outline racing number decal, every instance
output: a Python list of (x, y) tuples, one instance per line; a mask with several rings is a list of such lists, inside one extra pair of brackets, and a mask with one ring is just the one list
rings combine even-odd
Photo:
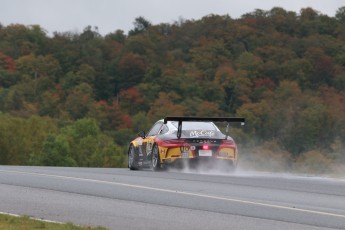
[(181, 153), (188, 152), (190, 148), (190, 147), (191, 146), (186, 143), (184, 143), (184, 144), (180, 146), (180, 149)]
[(189, 151), (191, 147), (189, 144), (185, 143), (184, 144), (180, 146), (181, 157), (184, 158), (189, 158)]

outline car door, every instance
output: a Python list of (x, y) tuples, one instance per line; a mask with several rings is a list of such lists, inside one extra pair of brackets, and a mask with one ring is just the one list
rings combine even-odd
[(147, 135), (143, 140), (142, 147), (141, 145), (142, 150), (141, 150), (145, 159), (148, 161), (152, 160), (151, 159), (152, 148), (154, 143), (154, 140), (156, 136), (160, 131), (163, 126), (163, 122), (161, 121), (157, 121), (159, 122), (156, 122), (147, 134)]

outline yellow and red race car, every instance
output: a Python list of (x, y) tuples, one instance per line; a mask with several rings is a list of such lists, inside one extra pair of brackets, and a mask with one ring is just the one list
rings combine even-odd
[[(158, 121), (154, 124), (148, 133), (141, 132), (137, 138), (130, 143), (128, 150), (128, 166), (131, 170), (135, 170), (146, 167), (150, 167), (155, 171), (167, 168), (170, 165), (183, 165), (187, 162), (190, 167), (194, 166), (204, 162), (211, 163), (221, 162), (226, 164), (229, 169), (233, 170), (237, 167), (238, 151), (235, 141), (228, 135), (229, 122), (240, 122), (243, 126), (245, 118), (231, 117), (167, 117)], [(215, 125), (215, 122), (227, 122), (226, 134), (222, 133), (219, 128)]]

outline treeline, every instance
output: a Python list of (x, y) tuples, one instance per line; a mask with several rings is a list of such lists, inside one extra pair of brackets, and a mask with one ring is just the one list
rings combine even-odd
[(117, 145), (112, 138), (102, 133), (96, 121), (92, 119), (84, 118), (68, 124), (64, 124), (63, 127), (59, 128), (60, 124), (48, 117), (44, 117), (32, 116), (27, 119), (0, 114), (0, 140), (1, 150), (0, 161), (3, 164), (24, 165), (60, 166), (101, 167), (125, 167), (125, 160), (124, 149)]
[(345, 165), (345, 7), (339, 8), (334, 18), (310, 8), (301, 9), (299, 14), (276, 7), (268, 11), (258, 10), (244, 15), (239, 19), (233, 19), (228, 15), (209, 15), (197, 20), (180, 20), (171, 24), (165, 23), (153, 25), (143, 17), (136, 18), (133, 29), (127, 34), (120, 30), (103, 36), (98, 33), (97, 28), (86, 27), (82, 33), (56, 32), (50, 38), (40, 25), (27, 26), (15, 24), (0, 27), (0, 152), (0, 164), (25, 164), (111, 167), (125, 165), (126, 146), (129, 140), (135, 137), (138, 131), (148, 129), (154, 121), (167, 115), (204, 116), (245, 116), (248, 124), (241, 130), (233, 129), (233, 135), (241, 146), (249, 150), (244, 153), (245, 158), (257, 161), (261, 159), (275, 159), (288, 168), (309, 165), (308, 170), (318, 170), (323, 164), (322, 171), (328, 171), (335, 165)]

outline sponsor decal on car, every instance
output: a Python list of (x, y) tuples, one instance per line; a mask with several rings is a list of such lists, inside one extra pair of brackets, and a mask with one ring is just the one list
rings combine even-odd
[(215, 135), (214, 131), (210, 130), (195, 130), (190, 132), (190, 137), (211, 137), (215, 136)]
[(149, 140), (147, 143), (146, 148), (146, 154), (147, 156), (151, 155), (152, 151), (153, 144), (153, 140)]
[(142, 142), (142, 138), (138, 138), (134, 140), (136, 141), (138, 145), (142, 145), (143, 141)]

